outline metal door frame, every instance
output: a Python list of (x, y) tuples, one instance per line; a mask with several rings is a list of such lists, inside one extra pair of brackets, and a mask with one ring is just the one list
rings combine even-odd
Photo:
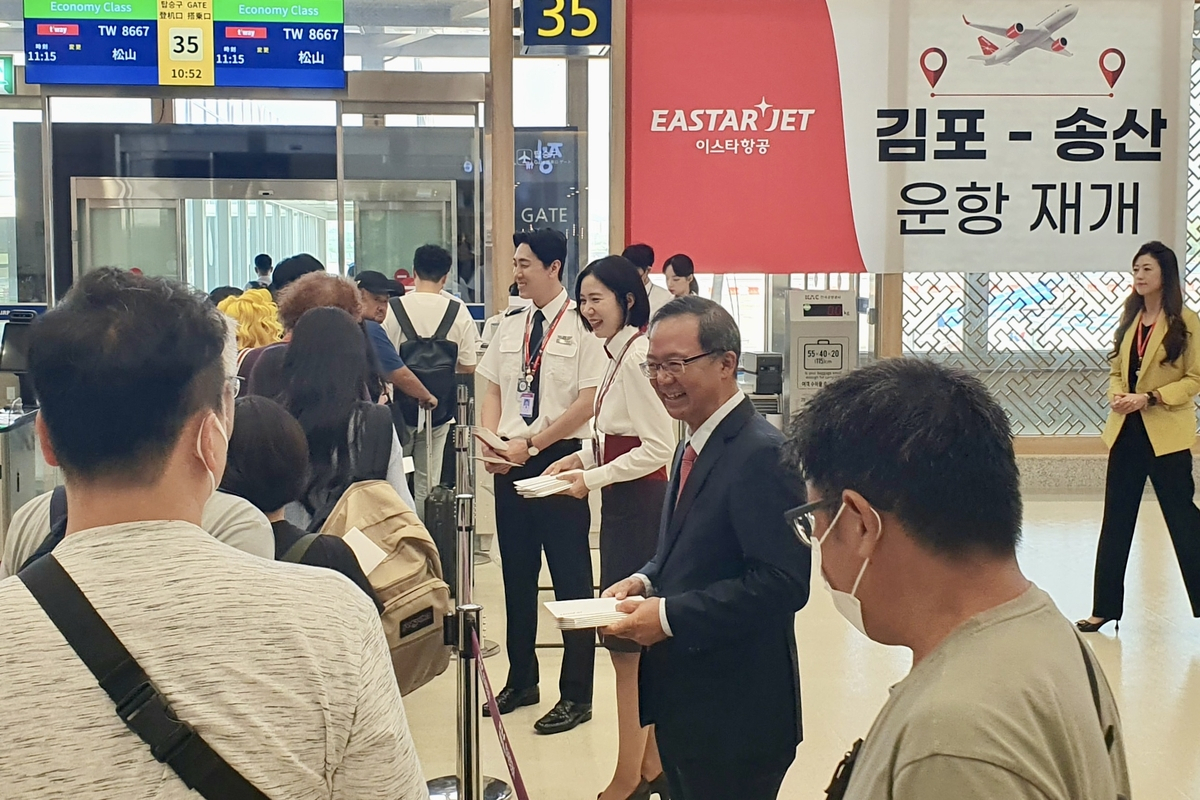
[(72, 178), (72, 201), (71, 206), (73, 271), (76, 280), (89, 269), (95, 268), (91, 263), (91, 249), (83, 246), (85, 242), (90, 242), (90, 210), (96, 209), (133, 210), (138, 209), (175, 210), (177, 254), (178, 258), (178, 277), (187, 283), (187, 251), (182, 201), (172, 201), (168, 198), (136, 197), (114, 197), (109, 195), (77, 197), (76, 183), (96, 179)]
[(90, 259), (90, 249), (83, 246), (91, 236), (86, 213), (81, 214), (81, 209), (104, 208), (175, 208), (180, 262), (180, 279), (191, 284), (186, 239), (185, 200), (319, 201), (336, 203), (342, 273), (346, 270), (345, 245), (345, 206), (347, 202), (373, 204), (419, 203), (442, 205), (443, 225), (457, 274), (457, 186), (453, 180), (406, 180), (402, 181), (362, 180), (253, 180), (76, 177), (71, 180), (72, 251), (74, 280), (78, 280), (85, 271), (85, 256)]

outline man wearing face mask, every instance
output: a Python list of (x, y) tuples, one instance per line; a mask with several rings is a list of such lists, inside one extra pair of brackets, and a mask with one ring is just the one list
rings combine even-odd
[(794, 482), (779, 465), (782, 438), (738, 388), (736, 375), (742, 337), (730, 313), (712, 301), (692, 296), (672, 300), (651, 320), (647, 358), (642, 368), (670, 416), (687, 423), (689, 435), (675, 452), (656, 554), (639, 573), (608, 588), (603, 596), (620, 598), (628, 617), (603, 631), (644, 645), (638, 685), (642, 725), (654, 724), (664, 769), (673, 800), (774, 800), (801, 740), (800, 689), (793, 615), (807, 602), (811, 564), (808, 550), (794, 540), (783, 513), (802, 499)]
[(838, 611), (858, 630), (878, 643), (908, 647), (913, 653), (913, 669), (893, 690), (868, 734), (847, 759), (852, 771), (839, 784), (846, 800), (994, 800), (1110, 800), (1129, 797), (1130, 790), (1117, 707), (1099, 664), (1048, 595), (1024, 577), (1015, 558), (1023, 518), (1019, 477), (1007, 415), (977, 379), (926, 361), (895, 359), (864, 368), (822, 390), (792, 422), (784, 460), (803, 472), (810, 503), (787, 512), (798, 538), (813, 549)]
[(226, 329), (220, 314), (187, 286), (105, 268), (82, 278), (59, 306), (38, 320), (31, 331), (30, 369), (41, 404), (37, 433), (47, 462), (63, 469), (70, 510), (64, 540), (54, 550), (0, 585), (0, 727), (6, 732), (0, 779), (5, 798), (38, 798), (53, 793), (81, 800), (148, 795), (171, 800), (196, 797), (393, 798), (420, 800), (427, 797), (376, 610), (360, 590), (338, 573), (260, 559), (219, 543), (198, 526), (224, 470), (234, 391), (231, 367), (222, 359)]

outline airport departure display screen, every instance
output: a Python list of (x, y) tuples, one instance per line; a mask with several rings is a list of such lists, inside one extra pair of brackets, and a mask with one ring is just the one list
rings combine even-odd
[(331, 88), (344, 88), (344, 0), (24, 0), (26, 62), (25, 81), (31, 84), (60, 84)]

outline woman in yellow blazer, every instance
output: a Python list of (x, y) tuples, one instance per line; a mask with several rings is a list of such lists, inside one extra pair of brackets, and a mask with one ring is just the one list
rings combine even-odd
[(1082, 632), (1094, 632), (1111, 620), (1119, 621), (1123, 613), (1124, 577), (1138, 513), (1147, 477), (1151, 480), (1175, 547), (1194, 616), (1200, 617), (1200, 511), (1194, 503), (1191, 447), (1196, 438), (1195, 396), (1200, 392), (1200, 316), (1184, 306), (1176, 253), (1160, 242), (1149, 242), (1138, 251), (1133, 263), (1134, 289), (1126, 303), (1112, 353), (1108, 398), (1112, 408), (1102, 437), (1110, 450), (1106, 481), (1104, 514), (1097, 555), (1092, 616), (1076, 623)]

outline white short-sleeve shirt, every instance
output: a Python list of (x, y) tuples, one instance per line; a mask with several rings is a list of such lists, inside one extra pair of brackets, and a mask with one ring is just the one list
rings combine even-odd
[[(523, 377), (524, 339), (536, 309), (532, 303), (528, 308), (512, 311), (501, 320), (498, 330), (478, 366), (478, 374), (501, 387), (501, 414), (498, 435), (507, 438), (531, 437), (545, 430), (569, 408), (583, 390), (598, 387), (608, 367), (608, 359), (599, 340), (588, 330), (575, 310), (575, 305), (564, 290), (541, 310), (545, 317), (544, 349), (539, 382), (539, 416), (529, 424), (520, 416), (518, 383)], [(587, 422), (567, 437), (585, 439), (591, 437), (591, 423)], [(565, 311), (553, 329), (554, 320), (565, 307)]]
[[(458, 311), (447, 337), (458, 345), (458, 365), (464, 367), (474, 366), (478, 360), (477, 351), (478, 329), (465, 304), (442, 293), (411, 292), (399, 299), (410, 318), (417, 335), (424, 337), (432, 336), (437, 330), (446, 312), (449, 303), (458, 303)], [(407, 340), (389, 303), (383, 327), (396, 350)]]

